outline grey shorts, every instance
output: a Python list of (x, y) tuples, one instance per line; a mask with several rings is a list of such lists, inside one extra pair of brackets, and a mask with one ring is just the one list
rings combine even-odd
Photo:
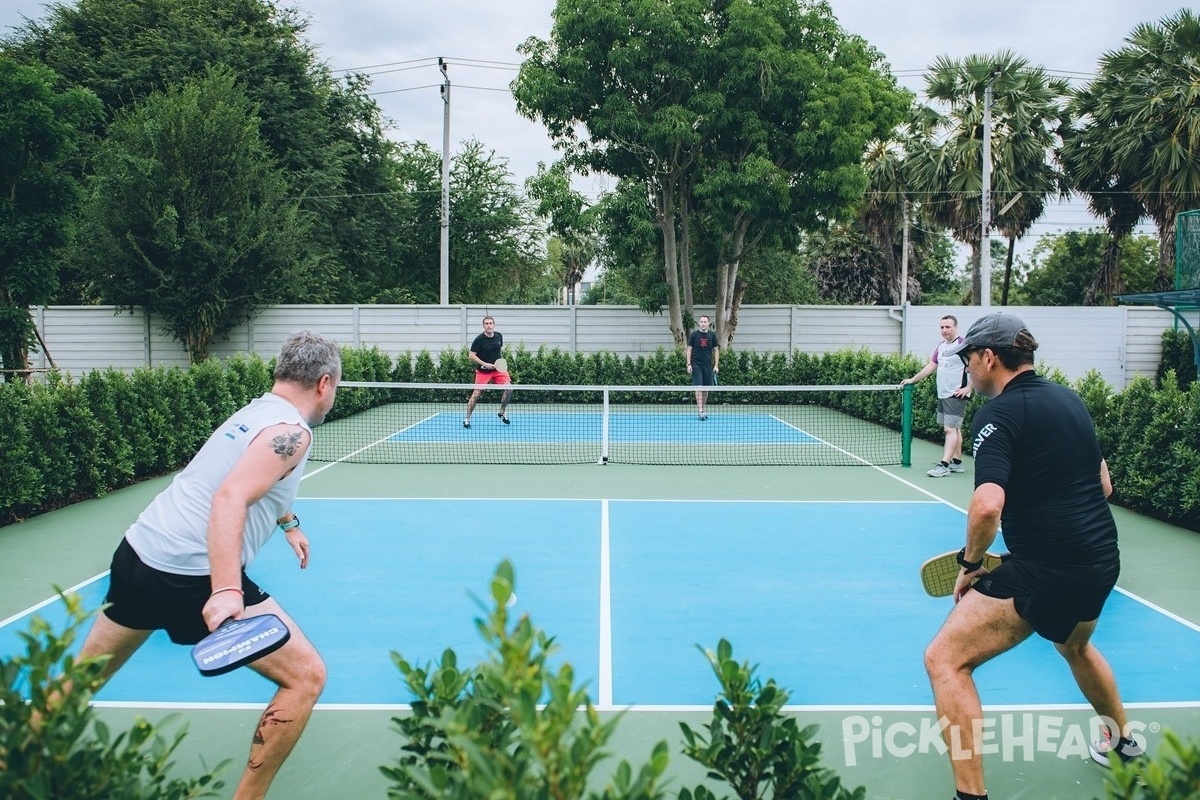
[(936, 422), (944, 427), (961, 428), (963, 423), (965, 409), (967, 404), (967, 398), (958, 397), (938, 398), (937, 405)]

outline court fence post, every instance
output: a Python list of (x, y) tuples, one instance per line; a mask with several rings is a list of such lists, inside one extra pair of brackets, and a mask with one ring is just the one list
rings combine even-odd
[(914, 389), (912, 384), (906, 384), (902, 389), (902, 412), (901, 431), (902, 435), (901, 446), (901, 467), (911, 467), (912, 429), (912, 417), (913, 409), (912, 398)]
[(603, 465), (608, 463), (609, 457), (610, 398), (609, 387), (604, 387), (602, 395), (602, 420), (601, 443), (601, 451), (599, 463)]

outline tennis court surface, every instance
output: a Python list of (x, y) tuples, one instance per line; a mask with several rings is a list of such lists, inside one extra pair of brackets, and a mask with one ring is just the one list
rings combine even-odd
[[(511, 558), (517, 573), (516, 608), (553, 636), (603, 711), (627, 709), (614, 744), (619, 756), (640, 763), (658, 738), (670, 742), (677, 790), (703, 777), (679, 752), (679, 720), (702, 726), (719, 689), (697, 645), (710, 648), (726, 637), (739, 660), (748, 660), (792, 693), (791, 707), (803, 722), (819, 723), (828, 765), (876, 799), (949, 795), (949, 768), (940, 752), (896, 752), (884, 745), (895, 726), (918, 728), (934, 714), (921, 654), (951, 605), (923, 594), (916, 571), (925, 557), (960, 546), (971, 474), (934, 481), (919, 467), (737, 467), (373, 465), (311, 463), (297, 508), (313, 546), (312, 564), (302, 572), (281, 540), (270, 543), (250, 572), (301, 625), (329, 662), (330, 682), (308, 731), (278, 780), (272, 798), (384, 796), (386, 787), (376, 768), (395, 759), (400, 743), (388, 724), (408, 698), (388, 653), (396, 649), (412, 662), (433, 662), (449, 646), (468, 664), (484, 653), (473, 625), (496, 563)], [(1187, 565), (1200, 556), (1197, 535), (1118, 512), (1126, 570), (1101, 622), (1096, 641), (1112, 663), (1126, 700), (1151, 741), (1164, 726), (1195, 736), (1200, 730), (1200, 599)], [(108, 556), (127, 523), (163, 484), (159, 481), (0, 530), (0, 652), (12, 652), (31, 608), (52, 596), (51, 585), (79, 586), (93, 608), (103, 596)], [(101, 712), (111, 723), (181, 710), (192, 728), (179, 759), (240, 760), (271, 686), (247, 671), (201, 679), (183, 649), (157, 635), (98, 697)], [(1035, 638), (977, 673), (988, 714), (1038, 726), (1050, 719), (1062, 737), (1089, 724), (1090, 712), (1051, 646)], [(1102, 797), (1102, 771), (1062, 747), (988, 760), (989, 788), (996, 797)], [(494, 409), (481, 405), (477, 433), (496, 420)], [(932, 459), (935, 448), (917, 443), (916, 464)], [(50, 618), (60, 613), (53, 601), (36, 612)]]

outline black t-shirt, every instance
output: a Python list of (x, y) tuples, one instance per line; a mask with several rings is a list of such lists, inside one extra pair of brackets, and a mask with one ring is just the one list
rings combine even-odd
[(503, 344), (503, 335), (497, 331), (490, 337), (483, 333), (481, 333), (475, 337), (469, 351), (475, 353), (482, 362), (493, 365), (500, 356)]
[(999, 396), (986, 403), (974, 416), (975, 486), (992, 482), (1005, 489), (1006, 497), (1001, 519), (1004, 540), (1012, 554), (1031, 561), (1059, 564), (1085, 564), (1106, 561), (1117, 554), (1117, 530), (1100, 481), (1101, 452), (1092, 421), (1078, 394), (1027, 370), (1011, 380)]
[(688, 347), (692, 349), (691, 357), (693, 366), (711, 366), (713, 362), (713, 350), (717, 348), (716, 334), (714, 330), (703, 331), (696, 329), (691, 334), (688, 341)]

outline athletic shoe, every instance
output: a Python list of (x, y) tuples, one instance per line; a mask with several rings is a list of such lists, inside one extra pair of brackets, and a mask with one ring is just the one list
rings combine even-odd
[(471, 424), (469, 420), (464, 420), (462, 424), (463, 428), (467, 429), (471, 428)]
[(1129, 744), (1115, 749), (1111, 733), (1105, 726), (1101, 730), (1103, 738), (1091, 741), (1089, 745), (1089, 753), (1093, 761), (1105, 767), (1112, 767), (1109, 759), (1110, 753), (1115, 753), (1122, 764), (1128, 763), (1134, 759), (1144, 755), (1144, 750), (1136, 744)]
[(939, 463), (927, 472), (928, 476), (937, 478), (944, 477), (951, 474), (951, 469), (947, 466)]
[(951, 462), (948, 466), (949, 472), (954, 473), (965, 473), (965, 466), (962, 462), (958, 463)]
[(510, 424), (510, 420), (506, 416), (504, 412), (498, 412), (498, 416), (502, 422), (506, 425)]
[(707, 417), (706, 413), (701, 413), (699, 414), (699, 418), (702, 422), (703, 421), (707, 419)]

